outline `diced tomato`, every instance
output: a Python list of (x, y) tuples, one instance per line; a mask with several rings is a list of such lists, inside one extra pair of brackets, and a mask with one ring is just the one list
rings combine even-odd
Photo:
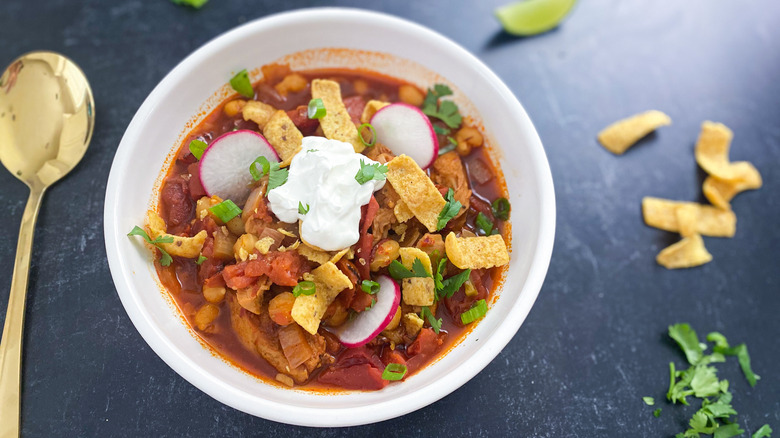
[(386, 347), (383, 351), (381, 357), (382, 362), (387, 366), (388, 364), (393, 363), (404, 365), (406, 365), (406, 360), (401, 352)]
[(203, 282), (203, 286), (212, 288), (217, 287), (225, 287), (226, 285), (223, 275), (222, 276), (221, 272), (207, 278)]
[(491, 204), (476, 195), (472, 194), (470, 198), (470, 209), (474, 209), (477, 213), (482, 212), (490, 221), (494, 223), (496, 222), (492, 212)]
[(356, 265), (362, 279), (370, 279), (370, 260), (373, 247), (373, 235), (367, 233), (379, 208), (379, 204), (373, 194), (368, 204), (362, 206), (362, 216), (360, 230), (361, 235), (357, 244), (356, 257), (357, 264)]
[(257, 277), (249, 276), (245, 275), (246, 262), (242, 262), (234, 265), (229, 265), (224, 268), (222, 272), (226, 285), (230, 288), (236, 290), (246, 288), (252, 285), (256, 281)]
[(322, 372), (318, 378), (319, 382), (341, 388), (359, 390), (376, 390), (384, 388), (389, 382), (381, 378), (383, 370), (380, 370), (368, 364), (361, 364), (343, 368), (337, 368), (331, 367)]
[(444, 332), (438, 335), (430, 328), (423, 328), (418, 335), (416, 339), (406, 350), (407, 354), (410, 358), (406, 361), (409, 371), (412, 372), (420, 368), (439, 351), (443, 342)]
[(262, 275), (266, 275), (275, 284), (283, 286), (295, 286), (303, 272), (306, 265), (305, 260), (296, 251), (277, 252), (273, 251), (265, 255), (259, 254), (257, 259), (246, 262), (245, 274), (249, 276), (258, 277)]
[(373, 194), (368, 204), (362, 207), (361, 234), (367, 233), (368, 229), (372, 224), (377, 213), (379, 209), (379, 204)]
[(350, 307), (357, 312), (361, 312), (367, 309), (372, 303), (373, 297), (365, 292), (361, 289), (357, 288), (350, 304)]

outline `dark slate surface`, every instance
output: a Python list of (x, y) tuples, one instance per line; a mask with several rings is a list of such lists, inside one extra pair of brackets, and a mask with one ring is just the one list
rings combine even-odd
[[(48, 192), (38, 223), (31, 275), (24, 353), (23, 428), (26, 436), (244, 436), (248, 435), (323, 436), (537, 436), (541, 437), (668, 436), (683, 429), (693, 409), (660, 403), (664, 414), (656, 420), (640, 398), (647, 395), (662, 401), (668, 380), (667, 363), (685, 359), (665, 335), (667, 325), (686, 320), (702, 333), (719, 329), (734, 342), (748, 341), (755, 369), (764, 378), (751, 390), (733, 359), (721, 366), (721, 375), (731, 380), (740, 422), (751, 433), (767, 421), (780, 430), (780, 386), (776, 372), (780, 355), (778, 311), (780, 305), (778, 205), (780, 149), (780, 4), (774, 1), (733, 2), (709, 0), (635, 2), (600, 0), (582, 2), (561, 28), (539, 37), (516, 39), (502, 34), (490, 11), (504, 0), (474, 2), (394, 1), (341, 1), (339, 5), (371, 8), (406, 17), (451, 37), (486, 62), (515, 92), (531, 116), (546, 147), (556, 186), (558, 221), (555, 248), (547, 280), (528, 319), (505, 350), (477, 377), (443, 400), (400, 419), (353, 429), (318, 430), (292, 427), (255, 418), (219, 404), (174, 373), (148, 347), (131, 324), (116, 295), (106, 261), (102, 228), (104, 189), (113, 155), (130, 118), (158, 81), (185, 56), (210, 39), (243, 22), (278, 11), (322, 4), (303, 0), (241, 2), (237, 0), (214, 0), (198, 12), (164, 1), (4, 0), (0, 8), (0, 63), (5, 65), (27, 50), (48, 49), (69, 55), (85, 70), (94, 88), (98, 119), (93, 142), (80, 167)], [(702, 176), (691, 153), (701, 120), (722, 121), (735, 131), (732, 158), (752, 161), (764, 176), (764, 189), (740, 195), (733, 204), (740, 222), (734, 239), (704, 238), (715, 260), (702, 268), (668, 272), (654, 263), (655, 254), (677, 237), (642, 225), (639, 199), (647, 195), (699, 201)], [(666, 111), (675, 122), (619, 158), (594, 143), (597, 130), (619, 118), (648, 108)], [(18, 225), (27, 195), (24, 185), (0, 170), (0, 199), (6, 231), (0, 237), (0, 316), (5, 314)]]

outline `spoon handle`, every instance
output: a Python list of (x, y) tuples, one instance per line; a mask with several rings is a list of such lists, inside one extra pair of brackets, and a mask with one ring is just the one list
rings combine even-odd
[(30, 260), (35, 224), (45, 189), (33, 188), (31, 192), (22, 218), (10, 293), (4, 327), (0, 344), (0, 438), (15, 438), (20, 435), (21, 375), (21, 365), (23, 338), (23, 326)]

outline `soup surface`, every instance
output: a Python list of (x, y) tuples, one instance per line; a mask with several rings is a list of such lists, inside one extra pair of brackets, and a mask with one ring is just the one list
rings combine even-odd
[[(484, 314), (506, 267), (509, 205), (502, 175), (488, 155), (480, 129), (469, 119), (453, 115), (440, 86), (431, 83), (429, 91), (373, 72), (346, 70), (292, 71), (285, 65), (263, 66), (263, 80), (251, 85), (252, 98), (235, 95), (224, 101), (185, 137), (163, 180), (157, 212), (149, 212), (165, 223), (162, 232), (147, 224), (151, 237), (176, 236), (176, 242), (158, 246), (173, 256), (168, 264), (160, 251), (156, 266), (159, 277), (195, 332), (215, 353), (251, 374), (272, 383), (317, 390), (375, 390), (412, 375), (457, 343)], [(304, 150), (301, 144), (351, 144), (332, 125), (339, 112), (348, 116), (347, 136), (357, 132), (359, 142), (346, 152), (376, 187), (363, 201), (334, 199), (342, 192), (333, 190), (333, 199), (299, 203), (298, 220), (283, 222), (276, 213), (280, 208), (269, 195), (289, 184), (307, 184), (301, 172), (308, 154), (321, 153), (315, 148)], [(383, 132), (366, 125), (372, 113), (398, 101), (425, 110), (425, 120), (408, 122), (429, 124), (439, 146), (432, 163), (412, 169), (414, 175), (425, 175), (425, 183), (407, 190), (399, 179), (402, 152), (382, 143)], [(267, 141), (281, 157), (254, 163), (248, 195), (235, 195), (233, 216), (225, 212), (226, 200), (206, 188), (214, 177), (205, 173), (206, 160), (219, 159), (220, 137), (236, 132), (249, 141)], [(322, 248), (311, 242), (332, 242), (303, 225), (307, 218), (324, 211), (323, 203), (342, 204), (356, 204), (324, 227), (336, 225), (357, 238), (344, 248)], [(436, 226), (426, 225), (424, 205), (415, 205), (417, 197), (434, 199)], [(322, 189), (332, 176), (317, 176), (312, 191)], [(359, 174), (354, 177), (347, 178), (356, 189), (365, 190)], [(336, 156), (323, 153), (318, 171)], [(339, 96), (323, 95), (319, 88), (336, 89)], [(249, 136), (244, 130), (262, 135)]]

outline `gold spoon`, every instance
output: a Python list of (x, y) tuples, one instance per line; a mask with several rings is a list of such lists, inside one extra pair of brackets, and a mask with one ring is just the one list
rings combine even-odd
[(18, 437), (20, 427), (22, 334), (31, 251), (35, 223), (45, 190), (75, 167), (86, 151), (93, 133), (94, 123), (94, 101), (88, 81), (77, 65), (64, 56), (50, 52), (31, 52), (17, 59), (0, 76), (0, 160), (7, 169), (30, 188), (30, 195), (22, 218), (10, 294), (0, 348), (0, 438)]

